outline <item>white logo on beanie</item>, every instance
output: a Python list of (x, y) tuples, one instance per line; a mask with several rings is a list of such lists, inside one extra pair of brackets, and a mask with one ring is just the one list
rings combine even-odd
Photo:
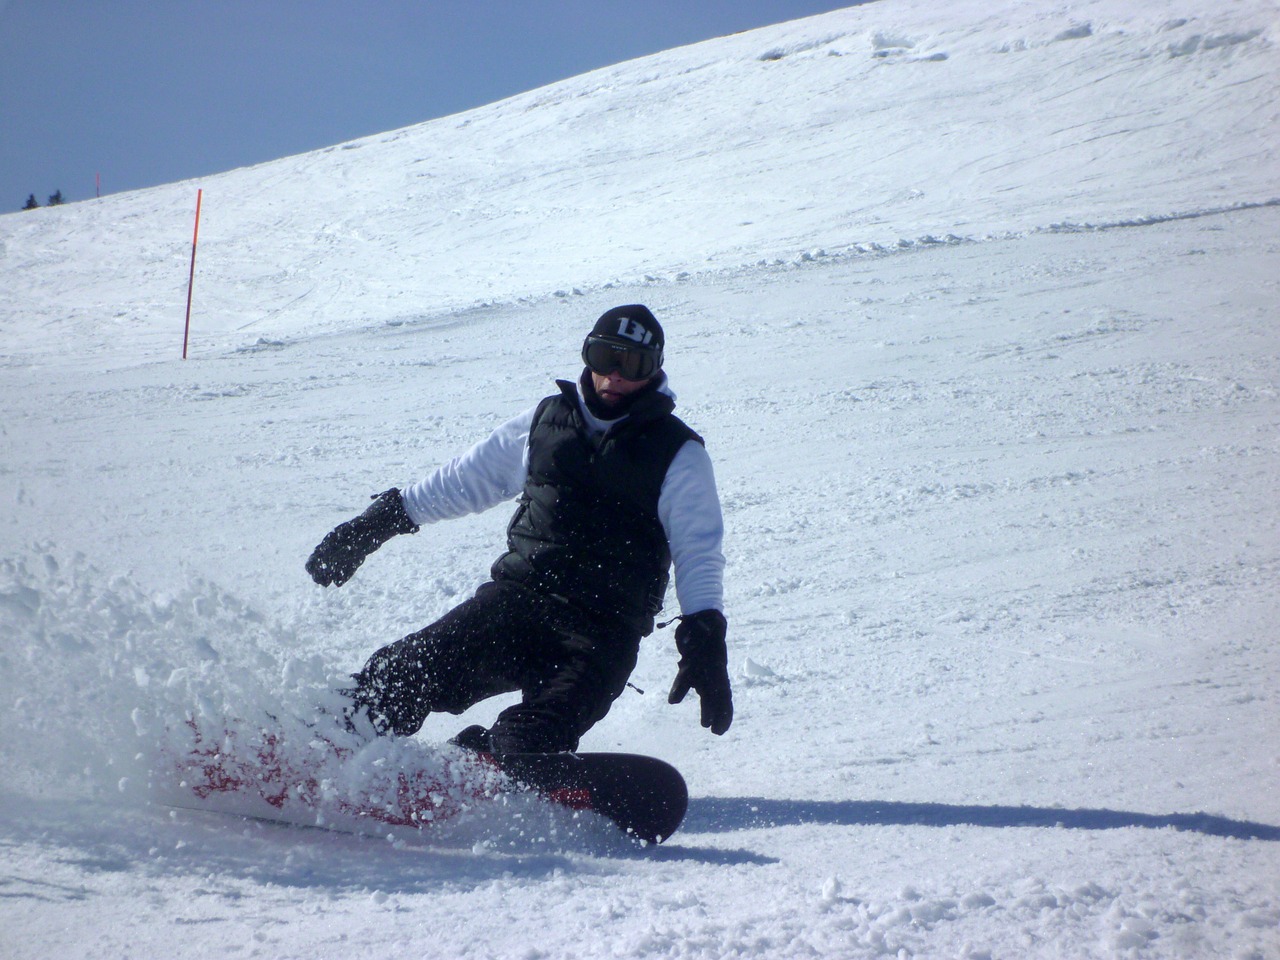
[(653, 334), (639, 321), (625, 316), (619, 318), (618, 335), (647, 346), (652, 342)]

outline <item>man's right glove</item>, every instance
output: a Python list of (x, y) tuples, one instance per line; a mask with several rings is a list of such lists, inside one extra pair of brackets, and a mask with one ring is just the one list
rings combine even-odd
[(733, 716), (732, 696), (727, 669), (727, 653), (726, 642), (727, 622), (720, 610), (708, 609), (681, 618), (675, 632), (676, 646), (681, 655), (676, 678), (669, 695), (669, 704), (681, 703), (691, 688), (699, 694), (701, 708), (701, 724), (719, 736), (729, 729)]
[(328, 534), (315, 549), (305, 565), (307, 571), (315, 582), (323, 586), (334, 585), (340, 586), (350, 579), (366, 557), (395, 535), (418, 532), (419, 527), (412, 522), (405, 509), (398, 488), (394, 488), (374, 497), (374, 503), (360, 516), (341, 524)]

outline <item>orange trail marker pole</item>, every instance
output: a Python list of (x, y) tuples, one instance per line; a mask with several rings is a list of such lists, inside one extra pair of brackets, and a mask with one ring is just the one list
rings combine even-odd
[(194, 277), (199, 228), (201, 203), (202, 199), (202, 190), (198, 188), (190, 268), (184, 335), (182, 354), (183, 360), (187, 359)]

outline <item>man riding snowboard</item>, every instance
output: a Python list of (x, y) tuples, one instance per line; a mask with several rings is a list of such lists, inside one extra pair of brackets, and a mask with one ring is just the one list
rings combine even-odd
[(722, 516), (711, 463), (701, 438), (672, 413), (675, 399), (662, 369), (665, 334), (645, 305), (627, 305), (604, 312), (582, 346), (584, 369), (577, 383), (557, 381), (558, 391), (496, 429), (490, 436), (409, 488), (387, 490), (362, 514), (326, 535), (305, 566), (321, 586), (345, 584), (366, 557), (394, 535), (417, 532), (419, 525), (479, 512), (519, 496), (508, 530), (507, 547), (476, 594), (426, 628), (376, 651), (354, 679), (352, 722), (364, 716), (378, 734), (412, 735), (433, 710), (458, 714), (490, 696), (520, 691), (523, 699), (500, 713), (491, 728), (469, 727), (454, 739), (458, 744), (497, 753), (575, 751), (583, 734), (606, 715), (636, 665), (640, 640), (653, 631), (673, 563), (681, 615), (675, 637), (680, 659), (668, 702), (679, 703), (692, 688), (700, 697), (702, 725), (719, 736), (729, 729), (733, 714), (723, 610)]

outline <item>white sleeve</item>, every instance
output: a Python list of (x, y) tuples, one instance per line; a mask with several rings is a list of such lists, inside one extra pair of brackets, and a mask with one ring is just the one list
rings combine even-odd
[(402, 491), (401, 496), (407, 513), (415, 524), (425, 524), (481, 512), (515, 497), (523, 490), (527, 469), (527, 444), (535, 406), (498, 427), (490, 436), (476, 444), (460, 456), (438, 468), (425, 478)]
[(723, 574), (725, 563), (722, 551), (723, 519), (710, 456), (701, 443), (690, 439), (680, 448), (667, 471), (659, 496), (658, 512), (670, 546), (674, 566), (677, 597), (682, 615), (708, 609), (723, 610)]

